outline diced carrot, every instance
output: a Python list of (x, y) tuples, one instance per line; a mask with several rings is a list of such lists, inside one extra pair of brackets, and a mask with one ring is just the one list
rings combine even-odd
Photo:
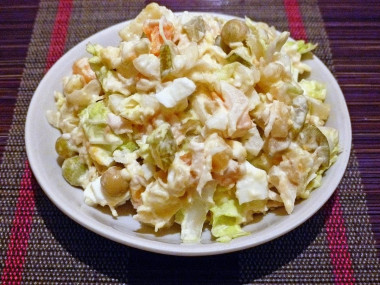
[(192, 160), (192, 156), (190, 152), (186, 153), (184, 155), (180, 156), (181, 160), (185, 162), (187, 165), (191, 165)]
[[(151, 53), (152, 53), (157, 56), (159, 55), (161, 46), (164, 42), (164, 39), (161, 37), (159, 29), (159, 24), (158, 22), (154, 22), (146, 21), (143, 26), (143, 31), (148, 38), (151, 42)], [(167, 22), (164, 22), (163, 27), (164, 34), (167, 40), (172, 40), (174, 32), (174, 27), (171, 23)]]
[(214, 91), (213, 90), (210, 94), (212, 99), (214, 100), (219, 99), (223, 101), (224, 103), (224, 99), (221, 95)]
[(226, 187), (231, 185), (235, 183), (240, 179), (242, 175), (238, 162), (231, 160), (227, 168), (223, 173), (224, 174), (213, 173), (213, 179), (215, 179), (221, 186), (225, 186)]

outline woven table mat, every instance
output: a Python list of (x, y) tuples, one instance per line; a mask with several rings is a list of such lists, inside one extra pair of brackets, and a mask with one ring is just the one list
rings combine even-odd
[[(191, 258), (159, 255), (131, 248), (115, 243), (97, 235), (80, 226), (68, 218), (53, 205), (33, 178), (26, 156), (24, 141), (24, 127), (27, 110), (34, 91), (45, 73), (62, 54), (90, 35), (106, 27), (134, 17), (147, 4), (143, 1), (54, 1), (42, 0), (40, 4), (27, 57), (7, 144), (0, 167), (1, 196), (0, 213), (1, 228), (0, 235), (0, 253), (1, 279), (3, 284), (35, 283), (40, 284), (64, 283), (69, 284), (85, 283), (172, 284), (197, 284), (201, 283), (230, 284), (252, 283), (267, 284), (310, 283), (329, 284), (380, 283), (380, 270), (362, 184), (354, 150), (351, 154), (347, 170), (336, 192), (324, 207), (304, 224), (286, 235), (264, 245), (239, 252), (216, 256)], [(267, 22), (280, 30), (290, 30), (293, 37), (318, 43), (317, 56), (334, 72), (329, 43), (322, 18), (316, 1), (298, 1), (294, 0), (274, 1), (204, 1), (173, 1), (158, 1), (175, 11), (210, 11), (250, 17), (255, 20)]]

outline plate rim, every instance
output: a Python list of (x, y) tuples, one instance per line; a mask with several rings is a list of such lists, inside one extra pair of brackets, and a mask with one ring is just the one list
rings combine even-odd
[[(143, 250), (161, 254), (184, 256), (202, 256), (223, 254), (243, 250), (249, 248), (255, 247), (278, 238), (297, 228), (319, 211), (326, 203), (336, 190), (347, 169), (349, 159), (352, 146), (352, 135), (351, 122), (346, 100), (342, 91), (336, 79), (324, 63), (314, 54), (312, 60), (323, 67), (328, 76), (334, 79), (328, 83), (334, 85), (334, 88), (338, 90), (345, 104), (342, 106), (344, 114), (348, 119), (344, 121), (346, 131), (349, 135), (348, 149), (344, 149), (345, 155), (344, 157), (341, 152), (339, 159), (343, 162), (344, 167), (339, 174), (339, 179), (335, 179), (333, 190), (323, 197), (323, 203), (321, 203), (314, 209), (298, 219), (290, 226), (281, 229), (281, 222), (279, 226), (280, 231), (273, 235), (254, 242), (250, 239), (245, 239), (241, 238), (235, 239), (228, 243), (220, 243), (214, 242), (210, 244), (203, 244), (199, 247), (200, 243), (194, 244), (172, 244), (150, 239), (145, 239), (137, 236), (133, 237), (121, 232), (115, 236), (102, 229), (97, 228), (96, 225), (86, 223), (85, 216), (79, 216), (65, 208), (45, 183), (44, 179), (40, 174), (35, 162), (36, 159), (31, 144), (33, 127), (32, 124), (34, 114), (32, 112), (38, 103), (36, 94), (40, 94), (42, 88), (52, 72), (70, 58), (71, 53), (90, 42), (92, 38), (99, 37), (101, 34), (113, 31), (117, 32), (134, 19), (130, 19), (110, 26), (97, 32), (83, 40), (79, 42), (58, 59), (49, 70), (45, 74), (35, 90), (31, 99), (26, 118), (25, 129), (25, 146), (29, 165), (38, 183), (43, 191), (54, 205), (68, 217), (80, 225), (93, 232), (110, 240), (129, 246)], [(236, 16), (219, 13), (205, 12), (188, 12), (189, 14), (200, 15), (207, 15), (221, 17), (226, 19), (237, 18), (242, 18)], [(177, 15), (181, 14), (188, 11), (174, 13)], [(254, 238), (254, 233), (249, 236)], [(49, 97), (53, 99), (52, 93)], [(73, 58), (69, 63), (72, 64)]]

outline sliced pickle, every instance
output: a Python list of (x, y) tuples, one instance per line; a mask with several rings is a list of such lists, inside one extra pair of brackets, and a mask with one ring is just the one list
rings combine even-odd
[(160, 68), (161, 78), (164, 79), (168, 77), (173, 68), (173, 55), (170, 46), (167, 44), (163, 44), (160, 49)]
[(257, 156), (252, 158), (248, 158), (248, 161), (253, 165), (258, 168), (265, 170), (267, 173), (273, 165), (277, 165), (281, 162), (282, 158), (281, 159), (282, 155), (281, 154), (273, 156), (271, 156), (268, 154), (264, 152), (262, 152)]
[(309, 97), (308, 98), (310, 113), (312, 115), (314, 115), (318, 117), (322, 120), (325, 121), (328, 119), (330, 112), (330, 105), (319, 100)]
[(229, 53), (226, 59), (230, 62), (238, 62), (248, 67), (251, 67), (252, 65), (252, 64), (234, 51), (233, 51)]
[(231, 50), (231, 49), (228, 45), (223, 42), (221, 37), (219, 34), (215, 39), (215, 43), (213, 43), (217, 46), (219, 46), (227, 55)]
[(196, 42), (198, 42), (204, 38), (205, 32), (205, 24), (203, 18), (200, 16), (198, 16), (193, 18), (183, 26), (185, 32), (191, 41)]
[(309, 110), (307, 99), (303, 96), (302, 95), (295, 97), (293, 100), (293, 110), (292, 114), (293, 130), (294, 134), (296, 135), (300, 132), (304, 125), (306, 120), (307, 114)]
[(306, 124), (298, 136), (298, 142), (302, 148), (306, 150), (311, 153), (316, 153), (318, 158), (322, 158), (321, 169), (325, 169), (329, 166), (330, 158), (330, 150), (327, 138), (316, 126), (310, 124)]

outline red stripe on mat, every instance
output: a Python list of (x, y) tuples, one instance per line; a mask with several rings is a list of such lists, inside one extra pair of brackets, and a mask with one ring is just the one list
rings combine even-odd
[(326, 224), (327, 238), (328, 244), (330, 251), (330, 255), (333, 267), (335, 279), (335, 284), (354, 284), (355, 281), (350, 254), (348, 248), (347, 238), (344, 223), (341, 206), (338, 195), (335, 195), (334, 202), (331, 213), (327, 220)]
[(301, 14), (299, 8), (298, 1), (296, 0), (284, 0), (284, 4), (288, 20), (290, 33), (293, 38), (298, 40), (299, 39), (306, 39), (307, 37)]
[(58, 8), (52, 33), (51, 38), (46, 64), (46, 73), (54, 63), (63, 55), (66, 39), (69, 22), (72, 6), (72, 0), (60, 0)]
[(8, 246), (7, 256), (2, 276), (2, 284), (20, 284), (21, 282), (24, 262), (27, 249), (35, 206), (34, 193), (32, 187), (32, 174), (27, 161), (26, 160), (24, 173), (21, 182), (19, 195), (17, 205), (10, 236), (10, 242)]
[[(338, 195), (335, 195), (332, 211), (326, 223), (327, 240), (330, 252), (330, 256), (333, 270), (335, 284), (354, 284), (355, 280), (353, 273), (352, 263), (348, 247), (346, 232), (342, 210)], [(307, 40), (307, 35), (297, 0), (284, 0), (284, 4), (288, 19), (289, 27), (292, 37), (296, 39), (302, 39)]]
[[(21, 181), (19, 194), (15, 214), (13, 221), (5, 263), (2, 274), (1, 284), (21, 284), (25, 259), (27, 251), (35, 208), (35, 202), (32, 181), (32, 173), (28, 161), (26, 161), (23, 176)], [(61, 0), (58, 5), (58, 8), (51, 36), (51, 40), (47, 57), (45, 70), (47, 71), (63, 54), (72, 6), (72, 0)]]

